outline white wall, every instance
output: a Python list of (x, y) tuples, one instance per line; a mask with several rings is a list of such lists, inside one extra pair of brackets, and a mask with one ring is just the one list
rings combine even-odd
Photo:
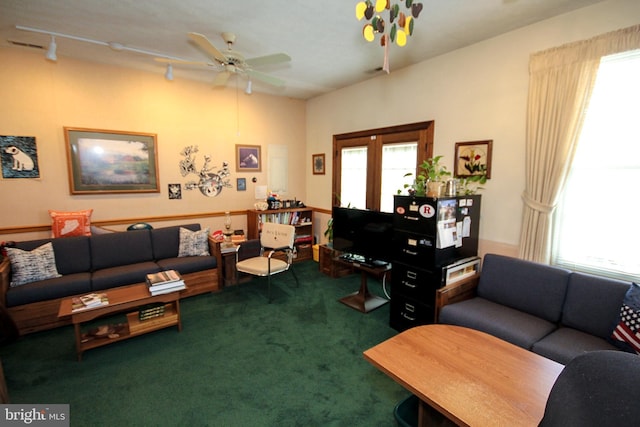
[[(528, 63), (530, 54), (567, 43), (637, 24), (640, 17), (640, 2), (636, 0), (611, 0), (534, 24), (401, 70), (393, 70), (393, 47), (390, 54), (391, 73), (310, 100), (307, 104), (307, 158), (313, 153), (327, 152), (327, 175), (307, 175), (308, 204), (330, 210), (332, 166), (331, 161), (332, 135), (341, 133), (435, 119), (435, 142), (434, 155), (443, 155), (449, 170), (453, 169), (454, 146), (456, 142), (493, 139), (492, 178), (482, 192), (481, 252), (493, 251), (515, 255), (519, 243), (522, 209), (521, 194), (524, 188), (526, 109), (528, 90)], [(409, 43), (404, 49), (412, 49)], [(376, 102), (371, 102), (374, 93)]]
[[(170, 83), (158, 74), (59, 57), (57, 64), (46, 61), (41, 53), (26, 49), (0, 48), (0, 135), (36, 136), (40, 179), (0, 179), (0, 193), (3, 197), (0, 212), (0, 228), (44, 226), (50, 223), (48, 209), (69, 211), (93, 208), (93, 221), (140, 219), (245, 210), (253, 208), (255, 185), (268, 185), (269, 146), (286, 146), (288, 157), (288, 191), (285, 197), (305, 200), (305, 159), (305, 101), (256, 93), (246, 97), (241, 88), (238, 96), (232, 84), (225, 88), (213, 88), (211, 84), (177, 79)], [(145, 194), (107, 194), (71, 195), (69, 191), (65, 139), (63, 130), (65, 126), (157, 134), (160, 192)], [(230, 182), (233, 188), (225, 188), (217, 197), (207, 197), (197, 190), (184, 190), (184, 183), (200, 179), (194, 174), (183, 177), (180, 172), (181, 151), (188, 145), (197, 145), (196, 167), (199, 171), (204, 162), (204, 155), (211, 155), (213, 170), (218, 170), (226, 160), (231, 168)], [(236, 171), (235, 144), (262, 146), (262, 172), (249, 172)], [(200, 218), (193, 221), (216, 230), (222, 227), (222, 217)], [(181, 200), (169, 200), (167, 186), (171, 183), (183, 184)], [(3, 234), (0, 240), (20, 240), (46, 236), (48, 232), (38, 232), (34, 235)], [(247, 191), (236, 191), (236, 178), (247, 178)], [(246, 227), (245, 217), (234, 218), (234, 228)]]

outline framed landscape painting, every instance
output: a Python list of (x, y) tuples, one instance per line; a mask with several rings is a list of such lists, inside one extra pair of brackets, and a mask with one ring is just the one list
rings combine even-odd
[(65, 134), (70, 190), (71, 194), (120, 193), (143, 193), (160, 192), (159, 179), (156, 134), (64, 127)]

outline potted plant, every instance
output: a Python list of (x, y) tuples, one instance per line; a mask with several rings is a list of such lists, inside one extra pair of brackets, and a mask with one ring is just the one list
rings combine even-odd
[[(443, 183), (442, 177), (451, 176), (451, 172), (447, 171), (446, 166), (439, 164), (443, 156), (437, 156), (425, 160), (419, 166), (420, 171), (412, 184), (405, 184), (404, 187), (411, 196), (422, 196), (437, 197), (441, 196)], [(407, 173), (404, 177), (414, 175), (411, 173)], [(402, 190), (398, 190), (398, 194), (400, 194)]]
[(481, 174), (465, 176), (458, 179), (458, 195), (471, 195), (476, 194), (478, 190), (485, 189), (479, 185), (483, 185), (487, 182), (486, 169)]
[(324, 235), (328, 242), (327, 246), (332, 248), (333, 236), (333, 218), (330, 218), (327, 223), (327, 227), (325, 231), (324, 230)]

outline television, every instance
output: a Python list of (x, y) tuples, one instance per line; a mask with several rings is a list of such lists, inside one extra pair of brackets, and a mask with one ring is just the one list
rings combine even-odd
[(392, 260), (393, 214), (382, 212), (341, 207), (333, 207), (332, 213), (333, 223), (333, 249), (344, 253), (343, 259), (350, 260), (366, 265), (377, 266), (383, 265)]

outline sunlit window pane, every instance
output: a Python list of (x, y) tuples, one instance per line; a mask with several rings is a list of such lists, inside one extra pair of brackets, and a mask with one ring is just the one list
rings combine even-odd
[(640, 228), (637, 224), (640, 202), (638, 187), (640, 180), (640, 132), (638, 127), (640, 90), (640, 50), (619, 55), (603, 58), (587, 113), (569, 178), (555, 217), (554, 244), (554, 263), (574, 269), (604, 274), (629, 280), (637, 280), (640, 273), (640, 259), (637, 248), (640, 237)]
[(367, 184), (366, 180), (367, 168), (367, 147), (351, 147), (349, 148), (343, 148), (341, 153), (342, 157), (341, 188), (340, 206), (362, 209), (366, 209), (366, 190)]
[(415, 174), (417, 153), (417, 142), (409, 142), (411, 143), (391, 144), (384, 145), (382, 154), (381, 191), (380, 210), (384, 212), (393, 212), (393, 195), (397, 194), (397, 190), (402, 189), (407, 180), (404, 176), (408, 173)]

